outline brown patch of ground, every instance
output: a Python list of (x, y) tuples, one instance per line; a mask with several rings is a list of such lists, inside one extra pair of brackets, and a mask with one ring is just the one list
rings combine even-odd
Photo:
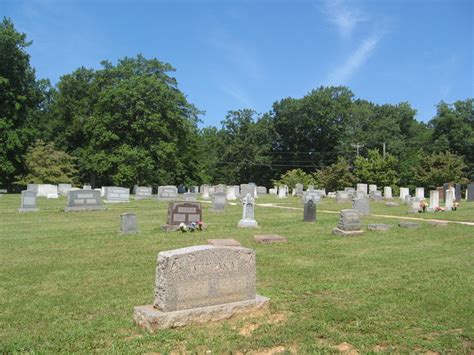
[(387, 352), (389, 349), (388, 345), (384, 344), (382, 344), (374, 346), (373, 351), (376, 352)]
[(341, 353), (349, 355), (354, 355), (359, 354), (359, 351), (356, 349), (350, 344), (346, 342), (344, 342), (334, 346), (332, 347), (337, 350)]
[(245, 336), (249, 336), (253, 333), (252, 332), (259, 328), (262, 324), (275, 324), (286, 321), (287, 317), (287, 315), (283, 313), (278, 313), (274, 314), (271, 314), (264, 322), (258, 323), (250, 323), (245, 325), (239, 330), (239, 334)]

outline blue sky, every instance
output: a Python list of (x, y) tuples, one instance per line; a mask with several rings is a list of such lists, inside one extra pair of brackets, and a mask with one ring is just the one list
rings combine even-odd
[(229, 109), (251, 108), (261, 113), (269, 111), (275, 101), (287, 97), (301, 97), (311, 90), (322, 85), (347, 85), (356, 96), (380, 104), (407, 101), (418, 111), (417, 120), (427, 121), (433, 117), (440, 100), (451, 102), (473, 96), (474, 0), (343, 1), (265, 0), (244, 1), (220, 0), (135, 1), (89, 0), (0, 0), (0, 16), (10, 17), (19, 31), (26, 33), (33, 44), (29, 49), (32, 64), (36, 69), (38, 78), (49, 78), (54, 85), (61, 75), (69, 73), (81, 66), (99, 68), (101, 60), (107, 59), (115, 63), (117, 59), (142, 53), (147, 58), (155, 57), (172, 65), (178, 70), (173, 74), (189, 101), (207, 113), (201, 117), (202, 126), (212, 125), (219, 126)]

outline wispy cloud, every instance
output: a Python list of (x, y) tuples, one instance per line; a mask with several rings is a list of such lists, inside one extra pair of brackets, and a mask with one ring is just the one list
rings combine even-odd
[(322, 6), (319, 7), (320, 11), (325, 15), (328, 21), (335, 25), (341, 36), (345, 38), (349, 38), (355, 30), (358, 24), (367, 21), (369, 18), (367, 14), (361, 9), (354, 6), (346, 1), (338, 0), (325, 0)]
[(220, 57), (231, 64), (234, 69), (252, 80), (260, 80), (262, 76), (262, 72), (260, 67), (257, 53), (255, 48), (237, 39), (232, 37), (225, 29), (222, 25), (221, 25), (214, 28), (214, 29), (207, 39), (208, 44), (218, 51)]
[(252, 101), (249, 97), (249, 96), (244, 89), (240, 86), (233, 83), (226, 82), (226, 84), (221, 84), (219, 89), (237, 101), (246, 108), (251, 108), (252, 106)]
[(376, 35), (374, 34), (364, 39), (361, 43), (350, 55), (347, 59), (342, 65), (331, 72), (328, 77), (328, 82), (334, 85), (345, 84), (356, 71), (368, 60), (375, 50), (381, 38), (380, 35)]

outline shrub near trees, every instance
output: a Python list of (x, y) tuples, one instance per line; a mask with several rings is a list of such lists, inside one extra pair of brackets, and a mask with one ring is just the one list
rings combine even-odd
[[(259, 114), (250, 108), (230, 110), (219, 127), (198, 128), (199, 110), (186, 99), (171, 74), (175, 70), (170, 64), (140, 56), (121, 59), (115, 64), (103, 60), (100, 70), (81, 68), (63, 76), (53, 89), (47, 80), (36, 80), (26, 49), (30, 44), (25, 35), (16, 31), (11, 21), (5, 18), (0, 25), (0, 186), (11, 188), (14, 182), (24, 183), (28, 180), (52, 181), (56, 176), (46, 176), (26, 161), (34, 151), (48, 148), (74, 157), (77, 170), (71, 178), (97, 186), (113, 184), (127, 186), (140, 185), (220, 183), (231, 184), (250, 182), (268, 186), (281, 179), (291, 185), (297, 177), (305, 185), (311, 181), (317, 186), (335, 190), (354, 184), (357, 180), (382, 185), (424, 186), (428, 188), (445, 180), (464, 181), (474, 178), (474, 130), (473, 97), (451, 104), (441, 102), (433, 119), (426, 124), (415, 120), (416, 110), (408, 103), (378, 105), (359, 98), (347, 87), (319, 87), (301, 98), (285, 98), (274, 103), (268, 112)], [(383, 158), (380, 152), (383, 143), (389, 153)], [(33, 144), (39, 139), (46, 143), (43, 149)], [(356, 158), (355, 143), (359, 146), (360, 157)]]

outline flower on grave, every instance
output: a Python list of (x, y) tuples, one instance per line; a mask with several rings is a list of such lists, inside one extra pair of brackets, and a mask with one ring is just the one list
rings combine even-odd
[(194, 232), (196, 230), (197, 226), (196, 222), (191, 222), (188, 226), (188, 228), (190, 232)]
[(178, 230), (179, 230), (184, 233), (185, 232), (187, 232), (188, 227), (184, 224), (186, 223), (180, 223), (179, 228), (178, 226)]
[(199, 221), (197, 225), (200, 231), (204, 230), (203, 229), (203, 227), (204, 223), (201, 221)]

